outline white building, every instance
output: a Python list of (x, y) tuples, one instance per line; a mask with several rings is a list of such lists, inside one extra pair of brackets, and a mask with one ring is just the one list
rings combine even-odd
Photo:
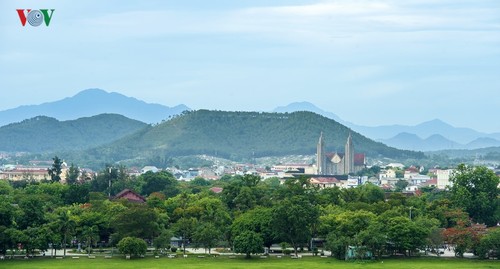
[(449, 169), (443, 170), (440, 169), (435, 171), (437, 178), (437, 188), (440, 189), (447, 189), (445, 188), (452, 185), (452, 184), (449, 180), (454, 170), (453, 169)]
[(385, 170), (382, 170), (379, 174), (379, 179), (388, 178), (396, 178), (396, 173), (394, 169), (389, 169)]

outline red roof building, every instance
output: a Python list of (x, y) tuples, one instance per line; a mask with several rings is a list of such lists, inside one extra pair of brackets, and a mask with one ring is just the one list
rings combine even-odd
[(113, 200), (121, 199), (125, 199), (131, 202), (144, 203), (146, 202), (146, 199), (144, 197), (129, 189), (125, 189), (113, 197)]

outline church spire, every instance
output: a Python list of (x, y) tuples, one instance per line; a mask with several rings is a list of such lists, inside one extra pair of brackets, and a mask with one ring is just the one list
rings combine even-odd
[(353, 145), (351, 132), (350, 131), (345, 145), (345, 152), (344, 161), (345, 159), (344, 166), (344, 170), (345, 174), (349, 174), (354, 172), (354, 149)]
[(326, 160), (325, 145), (323, 137), (323, 132), (321, 132), (317, 146), (317, 163), (316, 161), (317, 169), (317, 173), (318, 175), (325, 174), (326, 172)]

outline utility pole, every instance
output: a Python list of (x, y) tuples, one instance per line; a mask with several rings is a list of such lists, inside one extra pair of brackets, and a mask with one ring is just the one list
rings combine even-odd
[(109, 167), (108, 169), (109, 173), (108, 182), (108, 198), (110, 198), (111, 188), (111, 169), (113, 168)]

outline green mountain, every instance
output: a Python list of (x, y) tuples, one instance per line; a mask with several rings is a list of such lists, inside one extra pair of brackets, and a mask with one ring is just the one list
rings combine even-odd
[(423, 153), (419, 152), (399, 150), (374, 141), (352, 131), (346, 127), (333, 120), (311, 112), (278, 113), (234, 112), (199, 110), (184, 113), (158, 125), (145, 128), (133, 134), (108, 145), (87, 151), (88, 158), (93, 156), (112, 162), (141, 158), (164, 158), (200, 154), (204, 154), (236, 160), (248, 160), (254, 157), (269, 156), (278, 156), (294, 154), (315, 154), (318, 140), (321, 132), (324, 134), (327, 150), (343, 152), (348, 133), (352, 132), (355, 151), (373, 157), (383, 157), (403, 159), (424, 157)]
[(81, 118), (74, 120), (62, 121), (49, 117), (43, 116), (39, 116), (19, 122), (0, 127), (0, 151), (11, 152), (30, 152), (34, 153), (49, 152), (69, 150), (79, 150), (92, 148), (101, 145), (109, 143), (139, 130), (147, 126), (145, 123), (127, 118), (123, 116), (115, 114), (102, 114), (97, 116)]

